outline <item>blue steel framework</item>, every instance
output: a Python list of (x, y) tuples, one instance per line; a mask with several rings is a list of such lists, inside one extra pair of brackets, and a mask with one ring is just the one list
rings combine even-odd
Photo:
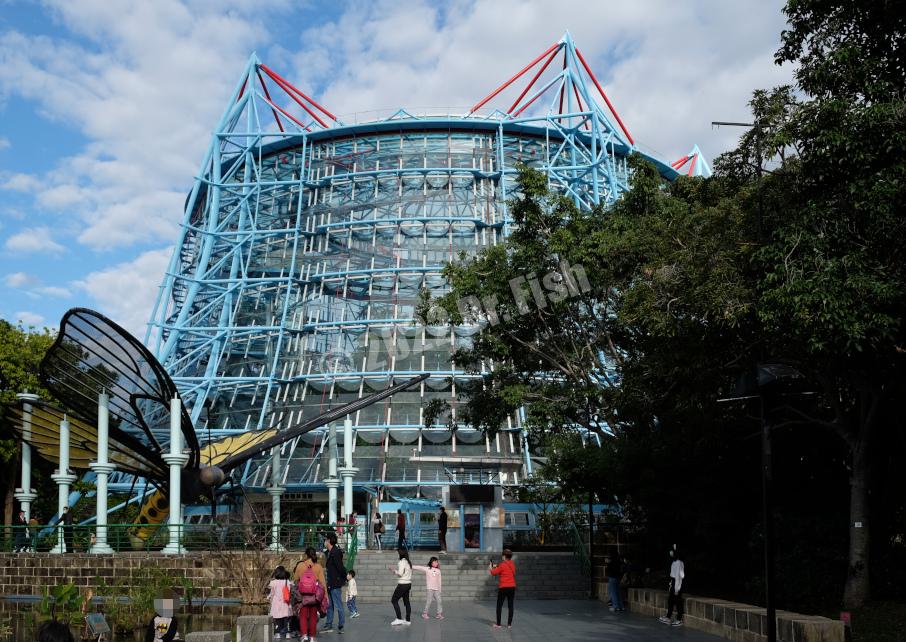
[[(365, 409), (354, 416), (358, 488), (388, 487), (393, 495), (439, 497), (441, 486), (454, 482), (515, 484), (532, 469), (518, 414), (508, 419), (506, 429), (492, 440), (464, 425), (452, 433), (441, 425), (422, 430), (424, 404), (435, 397), (449, 400), (456, 420), (456, 390), (469, 377), (451, 365), (450, 350), (469, 344), (477, 326), (416, 326), (414, 312), (420, 289), (443, 292), (442, 266), (463, 252), (470, 256), (506, 237), (508, 230), (507, 198), (513, 195), (516, 165), (523, 162), (547, 173), (552, 187), (572, 197), (581, 208), (614, 201), (628, 187), (627, 156), (638, 149), (568, 34), (466, 115), (415, 117), (402, 110), (384, 120), (347, 126), (252, 55), (216, 129), (187, 202), (180, 237), (159, 293), (146, 339), (180, 389), (202, 440), (248, 430), (287, 425), (416, 372), (432, 373), (419, 389), (397, 394), (389, 403)], [(322, 430), (285, 444), (283, 481), (290, 491), (318, 487), (325, 476)], [(482, 115), (477, 110), (530, 71), (535, 75), (509, 109)], [(269, 482), (268, 458), (248, 464), (239, 481), (247, 487), (262, 487)], [(651, 157), (667, 179), (680, 175), (674, 167)], [(598, 104), (592, 86), (605, 100), (607, 111)]]

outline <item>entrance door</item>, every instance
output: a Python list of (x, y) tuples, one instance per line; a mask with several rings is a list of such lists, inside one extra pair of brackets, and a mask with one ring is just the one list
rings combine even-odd
[(463, 505), (461, 513), (463, 517), (462, 523), (463, 547), (463, 551), (476, 550), (481, 550), (482, 544), (482, 530), (481, 525), (482, 513), (482, 509), (481, 505)]

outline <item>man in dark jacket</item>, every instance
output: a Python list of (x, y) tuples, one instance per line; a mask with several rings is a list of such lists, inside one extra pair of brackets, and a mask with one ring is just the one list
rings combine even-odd
[(440, 508), (440, 514), (438, 517), (438, 536), (440, 547), (440, 552), (444, 555), (447, 551), (446, 536), (448, 516), (443, 505)]
[(624, 612), (624, 607), (620, 585), (620, 581), (624, 572), (621, 557), (616, 547), (612, 548), (605, 567), (605, 574), (608, 580), (608, 592), (611, 602), (610, 610), (614, 612)]
[(404, 548), (406, 533), (406, 525), (405, 516), (399, 508), (397, 511), (396, 526), (398, 537), (398, 549)]
[(345, 622), (345, 613), (342, 598), (342, 588), (346, 583), (347, 572), (343, 564), (343, 552), (337, 545), (337, 535), (332, 532), (327, 535), (326, 547), (326, 577), (329, 601), (325, 625), (321, 633), (333, 632), (333, 625), (334, 609), (338, 611), (338, 632), (342, 634)]
[(65, 547), (65, 553), (74, 553), (74, 531), (72, 515), (68, 506), (65, 506), (60, 520), (63, 526), (63, 531)]

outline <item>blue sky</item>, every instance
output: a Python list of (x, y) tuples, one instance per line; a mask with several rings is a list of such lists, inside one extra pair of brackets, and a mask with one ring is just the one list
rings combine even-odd
[(780, 1), (696, 0), (689, 2), (642, 0), (633, 3), (552, 1), (268, 2), (257, 0), (157, 0), (153, 3), (92, 0), (29, 2), (0, 0), (0, 318), (29, 325), (54, 326), (69, 306), (97, 308), (142, 334), (182, 217), (181, 208), (213, 128), (250, 52), (349, 122), (398, 109), (463, 111), (570, 30), (635, 138), (645, 150), (670, 161), (684, 155), (696, 142), (710, 159), (734, 144), (739, 131), (710, 129), (710, 120), (744, 120), (751, 90), (789, 82), (792, 70), (775, 66), (772, 60), (783, 24)]

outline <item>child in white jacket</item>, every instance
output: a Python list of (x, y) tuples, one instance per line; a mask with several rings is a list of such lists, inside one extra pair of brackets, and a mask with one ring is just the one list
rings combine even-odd
[(359, 617), (359, 614), (356, 603), (357, 591), (356, 574), (354, 570), (349, 570), (347, 574), (346, 597), (345, 601), (347, 608), (351, 614), (350, 617), (355, 618)]
[(444, 619), (443, 612), (441, 590), (442, 592), (442, 583), (441, 572), (439, 568), (439, 559), (436, 557), (431, 557), (428, 566), (412, 566), (413, 570), (418, 570), (426, 573), (427, 587), (427, 600), (423, 611), (422, 618), (429, 619), (429, 609), (433, 599), (436, 603), (436, 619)]

